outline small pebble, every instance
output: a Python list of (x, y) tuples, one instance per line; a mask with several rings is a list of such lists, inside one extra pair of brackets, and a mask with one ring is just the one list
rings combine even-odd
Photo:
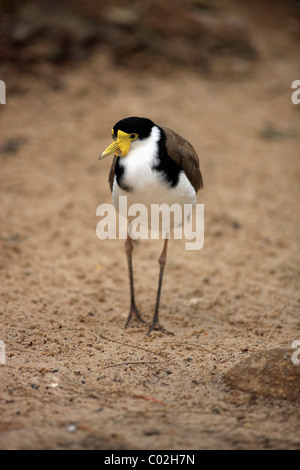
[(70, 423), (72, 424), (69, 424), (66, 428), (67, 431), (71, 433), (75, 432), (77, 429), (77, 425), (74, 423)]

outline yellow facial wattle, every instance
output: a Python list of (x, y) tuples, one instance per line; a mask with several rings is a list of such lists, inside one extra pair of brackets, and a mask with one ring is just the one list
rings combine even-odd
[[(130, 133), (130, 134), (124, 132), (120, 130), (118, 130), (116, 140), (100, 155), (99, 159), (102, 159), (112, 154), (120, 155), (121, 157), (125, 157), (129, 151), (130, 147), (130, 143), (138, 138), (138, 134), (134, 133)], [(113, 132), (113, 136), (114, 138), (114, 134)]]

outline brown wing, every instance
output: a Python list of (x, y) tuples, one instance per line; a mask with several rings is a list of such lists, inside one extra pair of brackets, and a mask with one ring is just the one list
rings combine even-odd
[(113, 161), (110, 169), (108, 181), (109, 182), (111, 191), (112, 191), (113, 184), (115, 173), (115, 169), (116, 163), (118, 156), (116, 155), (114, 155)]
[(202, 176), (200, 170), (198, 157), (192, 145), (185, 139), (180, 136), (170, 129), (165, 127), (161, 127), (165, 133), (166, 139), (166, 146), (168, 154), (177, 164), (185, 173), (190, 182), (194, 188), (196, 192), (203, 187), (203, 183)]

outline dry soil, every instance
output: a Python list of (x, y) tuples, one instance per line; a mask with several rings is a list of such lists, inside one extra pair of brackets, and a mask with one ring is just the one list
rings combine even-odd
[[(5, 343), (6, 361), (1, 366), (1, 449), (300, 449), (299, 408), (295, 403), (232, 389), (224, 380), (224, 374), (246, 357), (275, 348), (291, 348), (292, 342), (300, 339), (299, 252), (300, 107), (291, 102), (291, 82), (299, 78), (299, 42), (281, 18), (271, 24), (267, 18), (255, 18), (255, 31), (260, 57), (249, 73), (242, 73), (231, 79), (215, 76), (210, 78), (189, 70), (177, 69), (165, 76), (147, 71), (134, 72), (117, 68), (106, 54), (96, 53), (87, 60), (56, 75), (15, 76), (5, 105), (1, 105), (1, 340)], [(145, 116), (180, 133), (192, 143), (199, 154), (204, 183), (197, 202), (205, 204), (205, 243), (201, 251), (185, 251), (185, 240), (170, 241), (161, 302), (161, 322), (174, 336), (155, 331), (147, 337), (147, 328), (137, 323), (123, 329), (130, 305), (124, 240), (99, 240), (96, 235), (96, 209), (99, 204), (112, 201), (107, 180), (111, 160), (99, 162), (97, 157), (109, 143), (112, 125), (121, 118), (132, 115)], [(137, 302), (146, 319), (150, 320), (154, 306), (162, 241), (149, 240), (137, 242), (133, 255)]]

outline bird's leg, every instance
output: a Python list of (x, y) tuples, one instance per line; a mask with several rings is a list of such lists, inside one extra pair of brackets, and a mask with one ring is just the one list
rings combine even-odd
[(132, 263), (132, 257), (133, 245), (132, 240), (128, 234), (126, 241), (125, 242), (125, 248), (127, 256), (128, 268), (129, 275), (130, 291), (130, 309), (129, 314), (127, 320), (125, 324), (125, 328), (128, 326), (133, 315), (139, 320), (144, 323), (146, 323), (141, 316), (137, 308), (135, 303), (134, 288), (133, 274)]
[(152, 321), (150, 328), (147, 333), (147, 337), (153, 330), (154, 329), (159, 329), (163, 331), (165, 333), (174, 334), (169, 332), (159, 323), (158, 318), (159, 307), (160, 299), (162, 284), (164, 270), (166, 263), (167, 253), (168, 239), (166, 238), (165, 240), (163, 249), (161, 254), (159, 258), (159, 263), (160, 267), (159, 278), (157, 293), (155, 309)]

